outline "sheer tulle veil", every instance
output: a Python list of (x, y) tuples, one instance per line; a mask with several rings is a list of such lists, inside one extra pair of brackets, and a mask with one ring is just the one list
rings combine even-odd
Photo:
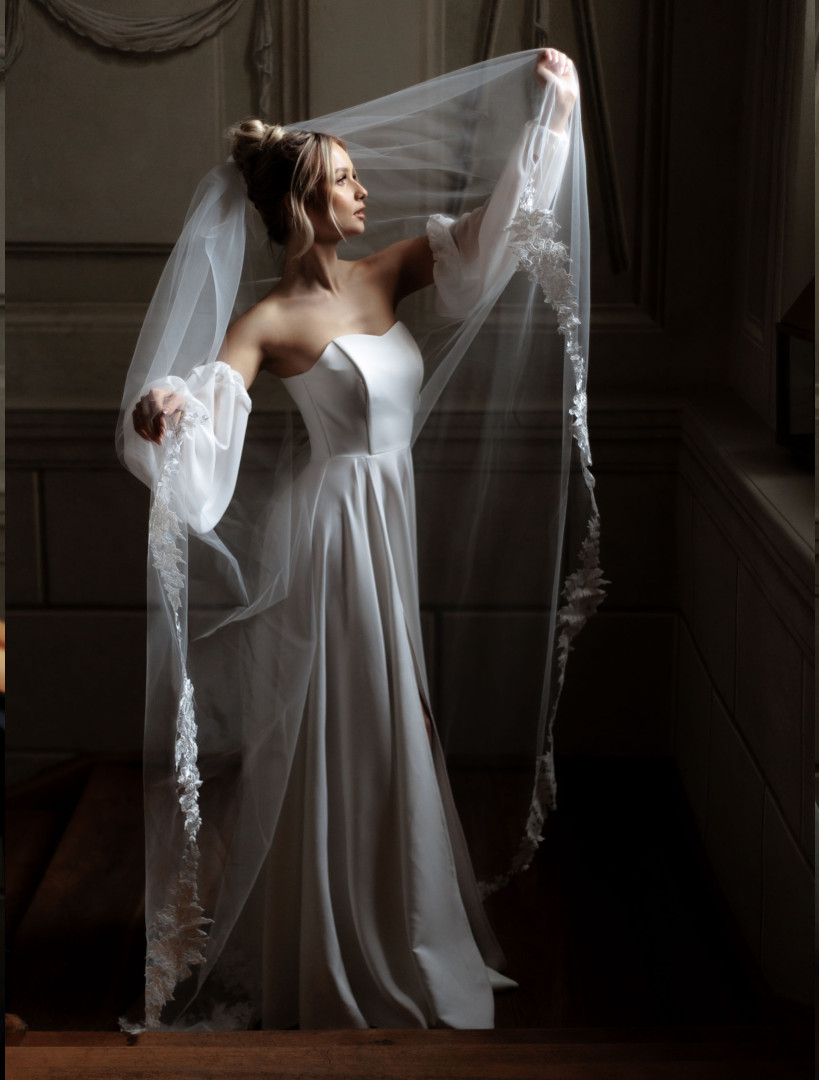
[[(469, 693), (432, 707), (452, 758), (518, 767), (522, 761), (519, 846), (499, 851), (489, 892), (531, 861), (554, 798), (553, 726), (569, 651), (576, 635), (603, 595), (586, 407), (589, 312), (589, 235), (580, 102), (572, 110), (547, 203), (538, 195), (554, 96), (534, 80), (534, 51), (479, 64), (363, 105), (296, 125), (342, 138), (369, 193), (367, 234), (344, 245), (343, 257), (352, 259), (428, 229), (440, 270), (447, 264), (450, 219), (478, 211), (484, 271), (461, 270), (404, 303), (398, 313), (420, 344), (426, 367), (415, 432), (422, 604), (427, 591), (446, 614), (446, 663), (465, 680), (515, 678), (519, 669), (491, 641), (492, 622), (508, 607), (532, 611), (539, 670), (528, 675), (543, 688), (526, 714), (476, 718)], [(283, 615), (293, 553), (309, 540), (311, 508), (297, 498), (295, 480), (308, 452), (296, 420), (287, 420), (281, 446), (251, 425), (235, 492), (227, 507), (197, 503), (185, 459), (208, 410), (191, 402), (158, 452), (132, 435), (130, 413), (145, 388), (193, 377), (220, 361), (227, 325), (269, 289), (277, 261), (234, 165), (227, 161), (203, 178), (150, 307), (127, 379), (117, 434), (118, 451), (128, 467), (152, 486), (148, 573), (149, 630), (145, 747), (148, 948), (145, 1026), (224, 1027), (254, 1023), (252, 922), (258, 876), (267, 854), (301, 717), (312, 646), (311, 625)], [(528, 508), (509, 525), (512, 474), (526, 473)]]

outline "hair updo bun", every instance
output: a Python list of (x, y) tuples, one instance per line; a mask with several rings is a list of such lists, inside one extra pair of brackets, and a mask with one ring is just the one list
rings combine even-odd
[(287, 129), (277, 124), (269, 124), (252, 117), (229, 129), (228, 135), (232, 140), (232, 157), (245, 180), (249, 197), (260, 214), (271, 239), (284, 246), (293, 231), (304, 240), (298, 255), (303, 254), (313, 243), (314, 231), (306, 212), (307, 207), (330, 208), (331, 179), (334, 175), (332, 152), (335, 145), (345, 148), (342, 141), (320, 133)]
[(259, 119), (254, 118), (243, 121), (238, 125), (230, 129), (229, 134), (232, 138), (232, 157), (244, 175), (247, 170), (254, 156), (264, 149), (280, 141), (285, 134), (285, 128), (277, 124), (268, 124)]

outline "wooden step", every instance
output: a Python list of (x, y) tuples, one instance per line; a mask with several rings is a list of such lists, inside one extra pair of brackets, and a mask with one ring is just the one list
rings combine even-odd
[[(509, 971), (522, 990), (496, 997), (496, 1025), (507, 1028), (525, 1028), (693, 1025), (751, 1025), (759, 1023), (769, 1007), (729, 928), (672, 764), (664, 761), (620, 761), (588, 759), (561, 759), (559, 810), (545, 822), (543, 844), (531, 868), (487, 900), (486, 911), (506, 953)], [(499, 820), (510, 801), (500, 776), (475, 773), (453, 777), (456, 795), (466, 809), (465, 826), (476, 853), (487, 806)], [(473, 823), (470, 805), (478, 806)]]
[(485, 1032), (405, 1031), (190, 1033), (153, 1033), (135, 1037), (108, 1033), (27, 1033), (19, 1045), (6, 1049), (6, 1067), (9, 1080), (138, 1080), (173, 1080), (194, 1077), (198, 1080), (320, 1080), (541, 1080), (808, 1080), (813, 1071), (809, 1056), (758, 1030), (740, 1031), (733, 1029), (686, 1029), (633, 1032), (588, 1029), (496, 1031)]
[[(659, 763), (620, 765), (586, 759), (561, 763), (561, 810), (546, 823), (544, 845), (532, 867), (487, 902), (487, 909), (520, 990), (496, 996), (496, 1025), (502, 1029), (598, 1029), (619, 1027), (655, 1030), (664, 1025), (748, 1028), (780, 1019), (759, 997), (747, 970), (739, 963), (693, 849), (693, 825), (675, 820), (675, 806), (685, 804)], [(139, 1016), (144, 956), (142, 802), (139, 764), (100, 762), (94, 766), (71, 821), (60, 825), (61, 841), (9, 948), (8, 1007), (39, 1031), (115, 1031), (120, 1015)], [(468, 773), (452, 777), (478, 864), (487, 867), (501, 833), (483, 850), (487, 805), (491, 827), (507, 835), (512, 852), (520, 825), (504, 773)], [(796, 1016), (802, 1026), (812, 1021), (810, 1016)]]
[(75, 810), (13, 940), (8, 961), (7, 1009), (42, 1028), (110, 1029), (140, 991), (139, 973), (142, 968), (144, 877), (141, 771), (138, 766), (106, 764), (94, 767)]

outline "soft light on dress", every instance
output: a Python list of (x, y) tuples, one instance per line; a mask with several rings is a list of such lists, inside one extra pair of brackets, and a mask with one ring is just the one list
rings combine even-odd
[[(146, 720), (146, 818), (148, 845), (146, 1027), (491, 1027), (494, 987), (511, 984), (494, 971), (504, 960), (485, 919), (436, 735), (426, 736), (424, 706), (433, 718), (421, 638), (412, 446), (421, 425), (519, 264), (551, 290), (566, 358), (564, 447), (585, 436), (584, 304), (581, 265), (568, 262), (586, 223), (578, 112), (572, 141), (548, 130), (549, 102), (532, 123), (532, 53), (452, 75), (474, 106), (487, 70), (506, 87), (507, 117), (520, 119), (486, 203), (463, 215), (430, 218), (429, 234), (436, 262), (436, 314), (411, 330), (400, 320), (381, 336), (348, 333), (331, 341), (308, 372), (283, 380), (310, 437), (306, 455), (284, 453), (275, 475), (260, 446), (241, 456), (251, 402), (240, 377), (218, 357), (227, 317), (213, 256), (227, 240), (232, 297), (238, 293), (236, 169), (224, 165), (202, 185), (180, 244), (182, 266), (195, 284), (173, 326), (182, 325), (178, 340), (163, 326), (187, 279), (174, 262), (146, 323), (142, 368), (132, 369), (126, 402), (155, 385), (183, 393), (187, 406), (160, 449), (121, 426), (123, 456), (129, 468), (153, 487), (149, 588), (152, 623)], [(384, 119), (375, 103), (311, 125), (344, 136), (360, 173), (383, 157)], [(586, 458), (581, 459), (593, 512), (580, 601), (569, 600), (572, 635), (599, 600), (595, 507)], [(532, 857), (550, 793), (550, 743), (541, 759), (520, 863)], [(566, 199), (569, 247), (555, 244), (553, 207), (569, 158), (573, 163)], [(419, 92), (435, 131), (442, 116), (435, 83), (405, 92), (417, 115)], [(534, 724), (542, 748), (554, 703), (548, 698)], [(478, 155), (476, 192), (487, 188), (486, 156)], [(184, 369), (180, 358), (198, 347), (209, 359)], [(430, 148), (430, 174), (439, 175), (444, 146)], [(516, 300), (515, 316), (526, 329), (532, 319)], [(394, 147), (387, 152), (385, 190), (389, 189)], [(206, 222), (218, 210), (218, 229)]]

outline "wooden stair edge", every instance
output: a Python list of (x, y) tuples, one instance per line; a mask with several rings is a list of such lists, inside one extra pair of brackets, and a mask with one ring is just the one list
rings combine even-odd
[(109, 1047), (232, 1046), (236, 1047), (333, 1046), (399, 1046), (428, 1042), (433, 1046), (550, 1045), (576, 1046), (596, 1044), (641, 1046), (669, 1044), (756, 1046), (783, 1046), (797, 1053), (801, 1044), (806, 1053), (813, 1050), (812, 1031), (794, 1032), (767, 1026), (728, 1026), (632, 1027), (498, 1028), (482, 1030), (428, 1029), (379, 1029), (212, 1031), (155, 1031), (132, 1034), (116, 1031), (40, 1031), (26, 1030), (7, 1034), (7, 1045), (30, 1047)]
[(423, 1038), (417, 1032), (415, 1042), (395, 1043), (386, 1038), (353, 1044), (286, 1041), (233, 1045), (213, 1041), (209, 1046), (162, 1042), (151, 1045), (109, 1046), (9, 1047), (5, 1054), (8, 1080), (180, 1080), (189, 1076), (202, 1080), (403, 1080), (809, 1080), (813, 1075), (813, 1058), (773, 1053), (774, 1048), (718, 1043), (514, 1043), (497, 1040), (482, 1043)]

